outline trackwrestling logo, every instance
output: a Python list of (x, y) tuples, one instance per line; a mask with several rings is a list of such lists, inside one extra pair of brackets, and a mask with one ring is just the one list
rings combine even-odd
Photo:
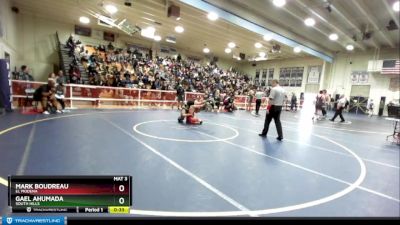
[(45, 224), (60, 225), (64, 225), (64, 217), (3, 217), (3, 224), (19, 224), (30, 225)]

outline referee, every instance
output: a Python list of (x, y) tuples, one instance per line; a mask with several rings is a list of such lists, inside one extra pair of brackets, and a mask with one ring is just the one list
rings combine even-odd
[(272, 79), (272, 87), (269, 97), (270, 100), (269, 103), (270, 106), (269, 113), (267, 109), (267, 114), (265, 120), (263, 132), (259, 134), (259, 136), (264, 137), (266, 137), (268, 132), (270, 123), (273, 117), (273, 119), (274, 119), (278, 135), (277, 140), (281, 141), (283, 138), (282, 128), (280, 119), (280, 115), (282, 110), (282, 106), (284, 101), (285, 93), (284, 89), (280, 86), (278, 80), (274, 79), (273, 81)]

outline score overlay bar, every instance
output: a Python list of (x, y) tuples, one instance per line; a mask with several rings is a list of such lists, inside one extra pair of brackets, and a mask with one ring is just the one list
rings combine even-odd
[(69, 212), (74, 213), (109, 213), (109, 207), (128, 207), (132, 205), (132, 176), (123, 176), (9, 176), (9, 205), (13, 212), (36, 212), (41, 213), (46, 212), (65, 213)]

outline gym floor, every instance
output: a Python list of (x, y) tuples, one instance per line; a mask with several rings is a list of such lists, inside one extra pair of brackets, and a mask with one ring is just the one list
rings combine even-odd
[(399, 146), (385, 140), (393, 131), (393, 123), (382, 118), (344, 114), (347, 123), (333, 123), (327, 120), (312, 122), (310, 115), (303, 112), (282, 112), (284, 139), (281, 143), (276, 140), (276, 129), (273, 121), (267, 139), (258, 136), (263, 127), (265, 111), (258, 118), (246, 111), (236, 111), (232, 113), (197, 113), (198, 117), (204, 120), (203, 125), (196, 126), (177, 123), (178, 111), (174, 110), (75, 110), (70, 113), (58, 115), (23, 115), (18, 112), (10, 113), (0, 117), (0, 213), (7, 213), (7, 175), (133, 175), (133, 204), (131, 212), (132, 216), (216, 216), (343, 217), (367, 217), (371, 216), (400, 217), (399, 188)]

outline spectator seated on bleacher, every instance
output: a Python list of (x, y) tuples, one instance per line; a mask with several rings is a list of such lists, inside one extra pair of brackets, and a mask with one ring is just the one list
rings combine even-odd
[(64, 77), (64, 72), (61, 70), (60, 69), (56, 77), (56, 83), (58, 84), (62, 83), (63, 85), (67, 83), (69, 83), (69, 82), (66, 77), (65, 75)]
[(85, 62), (88, 63), (89, 61), (89, 54), (88, 50), (86, 50), (80, 53), (81, 61), (81, 62)]
[(81, 83), (81, 75), (79, 69), (79, 67), (75, 65), (72, 65), (71, 63), (69, 71), (70, 79), (70, 83), (79, 84)]

